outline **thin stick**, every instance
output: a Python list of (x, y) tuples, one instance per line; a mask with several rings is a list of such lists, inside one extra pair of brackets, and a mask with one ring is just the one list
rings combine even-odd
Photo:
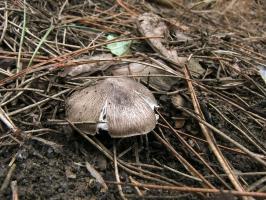
[[(239, 192), (243, 192), (245, 191), (241, 184), (240, 183), (237, 176), (235, 175), (228, 162), (217, 145), (216, 141), (213, 135), (210, 130), (204, 124), (200, 123), (199, 124), (204, 135), (211, 149), (225, 172), (234, 186)], [(200, 107), (192, 82), (189, 80), (187, 80), (188, 87), (191, 95), (192, 101), (196, 114), (199, 115), (202, 120), (205, 121), (205, 119)], [(189, 71), (187, 65), (185, 65), (184, 69), (184, 73), (186, 78), (190, 78), (191, 76), (190, 77)]]
[[(138, 195), (138, 196), (143, 197), (143, 194), (139, 188), (140, 187), (134, 186), (134, 188), (136, 191)], [(134, 179), (133, 180), (132, 176), (129, 176), (129, 179), (133, 184), (140, 183), (138, 182)]]
[(204, 184), (205, 185), (209, 188), (215, 188), (209, 181), (204, 178), (202, 174), (199, 172), (187, 161), (177, 152), (176, 151), (170, 144), (163, 139), (154, 131), (153, 132), (154, 134), (159, 141), (167, 147), (167, 151), (168, 150), (179, 160), (186, 165), (184, 167), (189, 171), (195, 176), (196, 176), (200, 179), (201, 179)]
[(12, 200), (19, 200), (18, 196), (18, 192), (17, 181), (12, 181), (11, 184), (12, 196)]
[(221, 131), (205, 121), (200, 118), (185, 108), (179, 107), (179, 109), (185, 112), (191, 116), (196, 119), (201, 123), (205, 125), (219, 135), (236, 146), (244, 152), (249, 156), (257, 161), (261, 164), (265, 166), (266, 166), (266, 162), (259, 157), (260, 155), (257, 154), (251, 151), (242, 145), (231, 138), (226, 134)]
[[(116, 180), (118, 183), (120, 183), (119, 171), (118, 170), (117, 159), (116, 144), (114, 143), (116, 143), (114, 140), (113, 144), (113, 148), (114, 164), (115, 174)], [(122, 186), (119, 184), (118, 185), (117, 184), (119, 194), (121, 198), (121, 199), (125, 200), (127, 199), (124, 194), (122, 190)]]
[(0, 44), (1, 44), (4, 38), (8, 25), (8, 12), (7, 5), (7, 1), (4, 2), (5, 6), (4, 19), (5, 17), (4, 21), (4, 25), (0, 39)]
[(260, 197), (264, 198), (266, 197), (266, 193), (260, 192), (242, 192), (234, 190), (225, 190), (213, 189), (205, 188), (187, 187), (170, 186), (162, 185), (147, 184), (139, 183), (121, 183), (110, 181), (106, 181), (107, 184), (120, 184), (134, 186), (153, 189), (159, 190), (157, 189), (164, 190), (170, 190), (182, 192), (202, 193), (224, 194), (229, 194), (237, 196), (245, 196)]
[(16, 167), (16, 164), (12, 164), (7, 174), (7, 176), (6, 176), (0, 189), (0, 192), (3, 192), (8, 186), (12, 175)]
[(23, 26), (20, 40), (19, 49), (18, 57), (17, 62), (17, 72), (19, 72), (21, 67), (20, 64), (21, 55), (23, 42), (24, 40), (26, 29), (26, 0), (24, 0), (23, 3), (24, 8), (23, 15)]
[(222, 179), (210, 165), (208, 165), (206, 161), (191, 147), (178, 133), (166, 120), (159, 112), (157, 112), (160, 116), (161, 120), (162, 118), (163, 120), (167, 125), (173, 132), (181, 142), (182, 143), (193, 153), (199, 158), (202, 162), (216, 177), (229, 189), (231, 189), (231, 187)]

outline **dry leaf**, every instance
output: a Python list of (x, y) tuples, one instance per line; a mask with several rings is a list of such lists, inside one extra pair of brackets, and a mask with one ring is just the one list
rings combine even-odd
[(192, 38), (188, 36), (182, 32), (179, 31), (181, 30), (176, 29), (175, 32), (175, 36), (178, 42), (183, 42), (192, 41)]
[[(157, 36), (162, 38), (148, 38), (147, 41), (154, 50), (156, 52), (164, 56), (166, 60), (176, 63), (181, 66), (183, 66), (187, 59), (186, 57), (179, 57), (175, 49), (172, 49), (163, 45), (168, 42), (166, 40), (169, 30), (167, 26), (167, 25), (159, 16), (152, 13), (145, 13), (142, 15), (140, 15), (137, 22), (138, 28), (141, 34), (146, 37)], [(204, 74), (205, 71), (201, 66), (198, 61), (192, 58), (189, 62), (188, 66), (190, 70), (192, 73), (192, 75), (197, 77), (203, 74)], [(182, 28), (178, 29), (179, 28), (175, 27), (176, 31), (176, 35), (177, 39), (182, 40), (191, 40), (191, 38), (187, 36), (183, 33), (181, 32)]]
[(103, 61), (105, 60), (109, 60), (113, 58), (112, 54), (98, 54), (100, 55), (90, 56), (85, 56), (75, 61), (89, 61), (94, 60), (98, 62), (78, 65), (73, 67), (68, 67), (64, 69), (64, 71), (59, 74), (60, 76), (64, 77), (68, 75), (71, 76), (76, 76), (80, 74), (85, 73), (91, 74), (97, 71), (104, 70), (108, 68), (114, 62), (110, 61)]
[(167, 26), (166, 24), (159, 16), (152, 13), (143, 13), (145, 14), (139, 16), (137, 22), (138, 28), (141, 34), (146, 37), (157, 36), (163, 38), (148, 38), (147, 40), (150, 45), (154, 50), (156, 52), (157, 52), (166, 57), (166, 59), (174, 61), (178, 63), (180, 63), (178, 59), (178, 56), (176, 50), (167, 48), (162, 44), (166, 42), (166, 40), (165, 39), (169, 31)]
[(99, 172), (91, 165), (87, 162), (86, 163), (86, 167), (89, 172), (90, 172), (91, 176), (93, 176), (96, 180), (96, 181), (100, 183), (102, 187), (101, 192), (107, 192), (108, 188), (108, 187), (105, 182), (103, 178)]
[(184, 127), (185, 122), (186, 120), (182, 118), (183, 119), (176, 119), (175, 124), (175, 128), (178, 129), (182, 129), (180, 128)]
[(171, 98), (171, 101), (173, 105), (177, 108), (180, 106), (184, 106), (185, 102), (184, 98), (180, 95), (179, 94), (175, 94), (177, 95), (173, 95)]
[[(111, 69), (111, 73), (115, 76), (124, 75), (140, 75), (140, 76), (140, 80), (141, 80), (146, 83), (150, 83), (148, 84), (152, 86), (160, 90), (167, 91), (171, 89), (171, 87), (179, 81), (177, 78), (161, 76), (152, 76), (148, 77), (148, 75), (172, 75), (171, 73), (167, 72), (164, 70), (149, 66), (139, 63), (131, 63), (127, 65), (118, 66)], [(145, 76), (143, 77), (141, 77), (141, 76)]]
[[(199, 62), (199, 60), (194, 58), (191, 58), (188, 63), (188, 67), (190, 71), (191, 75), (197, 78), (198, 78), (205, 73), (206, 70), (203, 68)], [(179, 60), (183, 63), (185, 63), (187, 60), (187, 58), (185, 57), (179, 57)]]

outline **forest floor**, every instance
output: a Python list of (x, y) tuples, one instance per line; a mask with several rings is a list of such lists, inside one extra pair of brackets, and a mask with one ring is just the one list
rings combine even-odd
[[(89, 199), (255, 199), (266, 199), (266, 99), (266, 2), (262, 0), (211, 0), (207, 1), (173, 0), (60, 0), (56, 1), (46, 0), (1, 0), (0, 5), (0, 190), (0, 199), (72, 199), (76, 200)], [(157, 110), (159, 119), (155, 129), (146, 135), (119, 139), (112, 139), (106, 132), (95, 136), (85, 135), (66, 120), (65, 101), (73, 91), (98, 79), (117, 74), (113, 71), (113, 67), (128, 65), (128, 63), (136, 63), (163, 68), (162, 73), (155, 75), (150, 71), (139, 80), (152, 91), (160, 106)], [(92, 68), (90, 56), (110, 54), (107, 36), (112, 35), (120, 45), (128, 45), (128, 51), (119, 57), (113, 54), (110, 58), (101, 57)], [(87, 63), (92, 69), (73, 77), (67, 68)], [(80, 58), (84, 58), (84, 63), (80, 63)], [(135, 73), (135, 79), (139, 79)]]

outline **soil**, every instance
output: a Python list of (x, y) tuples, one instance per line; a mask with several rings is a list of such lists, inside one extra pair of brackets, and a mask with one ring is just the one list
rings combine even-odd
[[(162, 116), (154, 130), (146, 135), (120, 139), (112, 139), (105, 131), (89, 140), (68, 124), (62, 125), (48, 121), (52, 119), (65, 120), (65, 100), (76, 86), (84, 82), (57, 75), (61, 69), (49, 72), (49, 68), (45, 68), (25, 76), (26, 81), (39, 74), (40, 77), (31, 82), (31, 88), (45, 91), (42, 96), (38, 90), (25, 90), (19, 97), (13, 97), (19, 92), (14, 90), (12, 95), (8, 96), (8, 89), (16, 89), (16, 84), (23, 79), (6, 80), (6, 75), (0, 78), (1, 92), (1, 106), (20, 131), (12, 131), (1, 121), (0, 128), (0, 199), (14, 199), (17, 194), (19, 200), (46, 199), (101, 200), (124, 199), (238, 199), (239, 197), (221, 192), (220, 194), (187, 192), (180, 192), (176, 190), (156, 189), (130, 186), (133, 183), (183, 187), (208, 188), (171, 150), (172, 148), (214, 186), (220, 190), (236, 190), (208, 144), (197, 119), (171, 103), (171, 92), (178, 91), (186, 103), (181, 107), (194, 112), (193, 101), (185, 79), (179, 79), (177, 84), (173, 85), (170, 91), (155, 91), (154, 94), (160, 105), (159, 112)], [(231, 6), (232, 1), (223, 0), (194, 4), (190, 1), (139, 1), (135, 0), (121, 1), (69, 1), (65, 6), (63, 1), (28, 1), (27, 7), (29, 28), (40, 39), (50, 27), (50, 19), (59, 26), (46, 38), (52, 43), (46, 43), (36, 56), (37, 60), (34, 64), (49, 62), (53, 55), (63, 55), (83, 48), (99, 36), (99, 43), (105, 41), (105, 37), (99, 34), (103, 32), (130, 33), (132, 38), (141, 36), (137, 29), (131, 12), (142, 13), (150, 11), (166, 19), (177, 18), (179, 23), (188, 26), (189, 31), (185, 33), (194, 39), (193, 43), (180, 42), (180, 46), (174, 46), (180, 56), (188, 56), (193, 54), (200, 59), (200, 65), (207, 71), (195, 80), (194, 88), (206, 121), (242, 146), (255, 153), (265, 162), (266, 158), (266, 117), (265, 84), (258, 72), (257, 65), (265, 66), (266, 52), (265, 44), (266, 22), (264, 11), (266, 7), (265, 1), (237, 1)], [(266, 166), (249, 156), (235, 145), (213, 131), (213, 135), (221, 153), (225, 157), (234, 173), (239, 175), (239, 182), (246, 191), (260, 192), (266, 194), (265, 182)], [(15, 73), (21, 33), (17, 33), (9, 20), (6, 32), (0, 27), (0, 35), (4, 33), (5, 42), (0, 43), (0, 66), (6, 72)], [(163, 55), (157, 55), (147, 42), (133, 43), (132, 52), (127, 57), (147, 62), (151, 61), (140, 56), (140, 53), (162, 60)], [(23, 1), (11, 1), (6, 4), (2, 1), (0, 8), (10, 7), (9, 19), (17, 24), (23, 22)], [(192, 153), (187, 146), (183, 144), (171, 128), (175, 126), (176, 120), (181, 118), (185, 120), (184, 125), (177, 129), (180, 138), (187, 142), (224, 181), (227, 186), (214, 176), (198, 156)], [(36, 45), (25, 39), (22, 50), (22, 65), (30, 63), (27, 54), (32, 55)], [(70, 90), (46, 102), (27, 110), (12, 114), (20, 109), (63, 91), (65, 88)], [(86, 162), (90, 163), (105, 181), (108, 187), (107, 192), (86, 166)], [(115, 147), (117, 151), (119, 177), (122, 184), (122, 195), (117, 183), (114, 158)], [(96, 21), (80, 20), (76, 18), (92, 14), (98, 17)], [(107, 52), (106, 48), (100, 46), (89, 52)], [(56, 33), (61, 42), (65, 39), (65, 46), (56, 46)], [(96, 77), (104, 75), (105, 70), (90, 75)], [(63, 56), (55, 62), (67, 62)], [(75, 29), (74, 26), (83, 26), (84, 30)], [(176, 69), (166, 58), (164, 62)], [(10, 186), (16, 182), (17, 190)], [(5, 12), (0, 9), (1, 18)], [(152, 85), (145, 85), (154, 91)], [(7, 99), (12, 100), (2, 106)], [(33, 36), (25, 35), (35, 41)], [(168, 46), (176, 44), (169, 41)], [(64, 30), (68, 34), (64, 39)], [(67, 15), (72, 22), (67, 22)], [(65, 30), (63, 25), (70, 26)], [(53, 68), (58, 64), (52, 63)], [(64, 10), (60, 15), (60, 8)], [(235, 68), (241, 70), (236, 73)], [(25, 85), (18, 86), (25, 89)], [(171, 125), (167, 125), (163, 118)], [(117, 14), (122, 17), (113, 17)], [(242, 135), (244, 131), (248, 136)]]

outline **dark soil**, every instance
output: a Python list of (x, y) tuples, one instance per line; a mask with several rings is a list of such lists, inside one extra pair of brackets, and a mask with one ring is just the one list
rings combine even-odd
[[(93, 142), (89, 141), (67, 124), (63, 125), (51, 123), (50, 119), (65, 120), (65, 99), (70, 95), (71, 90), (32, 108), (18, 112), (21, 109), (59, 93), (66, 89), (72, 89), (86, 81), (60, 77), (58, 73), (62, 68), (52, 71), (47, 63), (45, 68), (24, 76), (26, 81), (39, 75), (36, 79), (30, 82), (30, 88), (44, 91), (25, 90), (21, 95), (15, 97), (18, 93), (15, 88), (27, 88), (23, 85), (15, 85), (22, 82), (21, 76), (11, 80), (6, 79), (7, 74), (0, 72), (0, 93), (1, 107), (20, 131), (14, 133), (1, 121), (0, 128), (0, 199), (12, 199), (17, 194), (20, 200), (27, 199), (71, 199), (75, 200), (116, 199), (123, 199), (123, 195), (129, 199), (216, 199), (235, 199), (240, 198), (229, 194), (219, 194), (187, 192), (179, 192), (175, 190), (157, 189), (129, 186), (134, 182), (159, 186), (173, 186), (203, 188), (209, 188), (201, 181), (171, 152), (171, 147), (215, 187), (220, 190), (236, 190), (208, 144), (197, 119), (171, 104), (171, 92), (177, 91), (187, 101), (182, 107), (194, 112), (193, 102), (185, 79), (181, 79), (170, 91), (156, 91), (155, 96), (160, 105), (159, 111), (169, 124), (174, 127), (176, 118), (185, 118), (185, 124), (176, 131), (182, 137), (227, 184), (222, 183), (188, 147), (184, 145), (164, 120), (160, 118), (154, 131), (146, 135), (114, 140), (106, 132), (96, 136), (89, 136), (93, 141), (105, 147), (99, 150)], [(193, 4), (193, 0), (174, 1), (140, 1), (136, 0), (120, 1), (79, 1), (69, 0), (66, 6), (63, 1), (41, 1), (27, 0), (27, 25), (35, 37), (27, 33), (22, 48), (22, 65), (26, 67), (39, 41), (36, 37), (42, 38), (52, 22), (57, 26), (46, 39), (52, 42), (44, 43), (36, 55), (36, 59), (33, 64), (49, 62), (52, 57), (65, 55), (88, 46), (103, 43), (106, 39), (104, 34), (112, 32), (126, 37), (140, 37), (132, 13), (125, 8), (129, 8), (135, 13), (153, 12), (168, 20), (173, 19), (189, 28), (186, 34), (193, 38), (193, 42), (176, 42), (173, 35), (169, 34), (168, 45), (176, 49), (179, 55), (187, 57), (193, 54), (207, 73), (196, 78), (194, 86), (202, 111), (207, 122), (246, 148), (255, 153), (265, 162), (266, 158), (266, 117), (265, 84), (258, 72), (258, 66), (266, 66), (266, 22), (265, 13), (266, 5), (264, 1), (238, 1), (231, 7), (231, 1), (219, 0), (208, 3)], [(266, 194), (265, 181), (266, 167), (242, 151), (237, 146), (213, 132), (216, 141), (222, 154), (226, 158), (234, 174), (240, 174), (239, 181), (244, 189)], [(0, 33), (4, 39), (0, 44), (0, 68), (15, 75), (20, 43), (21, 34), (12, 23), (23, 26), (23, 1), (7, 1), (0, 1), (0, 16), (4, 19), (4, 8), (8, 8), (8, 25), (6, 30), (0, 25)], [(164, 57), (153, 50), (146, 41), (133, 43), (129, 58), (149, 62), (150, 60), (139, 55), (144, 54), (152, 58), (160, 58)], [(101, 185), (86, 167), (86, 162), (90, 163), (101, 175), (108, 186), (108, 191), (104, 191)], [(122, 164), (118, 167), (123, 194), (119, 193), (113, 160), (114, 144), (117, 149), (118, 162)], [(102, 53), (108, 51), (103, 45), (82, 54)], [(68, 58), (60, 57), (51, 67), (67, 64)], [(77, 18), (92, 15), (98, 19), (81, 20)], [(92, 73), (94, 77), (104, 75), (105, 71)], [(165, 62), (174, 69), (177, 67), (166, 59)], [(17, 192), (10, 186), (16, 180)], [(169, 143), (167, 147), (156, 135), (157, 133), (164, 141)], [(66, 45), (56, 43), (57, 38), (62, 44), (63, 40)], [(9, 96), (9, 89), (14, 89)], [(233, 69), (239, 68), (238, 73)], [(248, 137), (241, 133), (246, 132)], [(152, 90), (152, 86), (146, 85)]]

